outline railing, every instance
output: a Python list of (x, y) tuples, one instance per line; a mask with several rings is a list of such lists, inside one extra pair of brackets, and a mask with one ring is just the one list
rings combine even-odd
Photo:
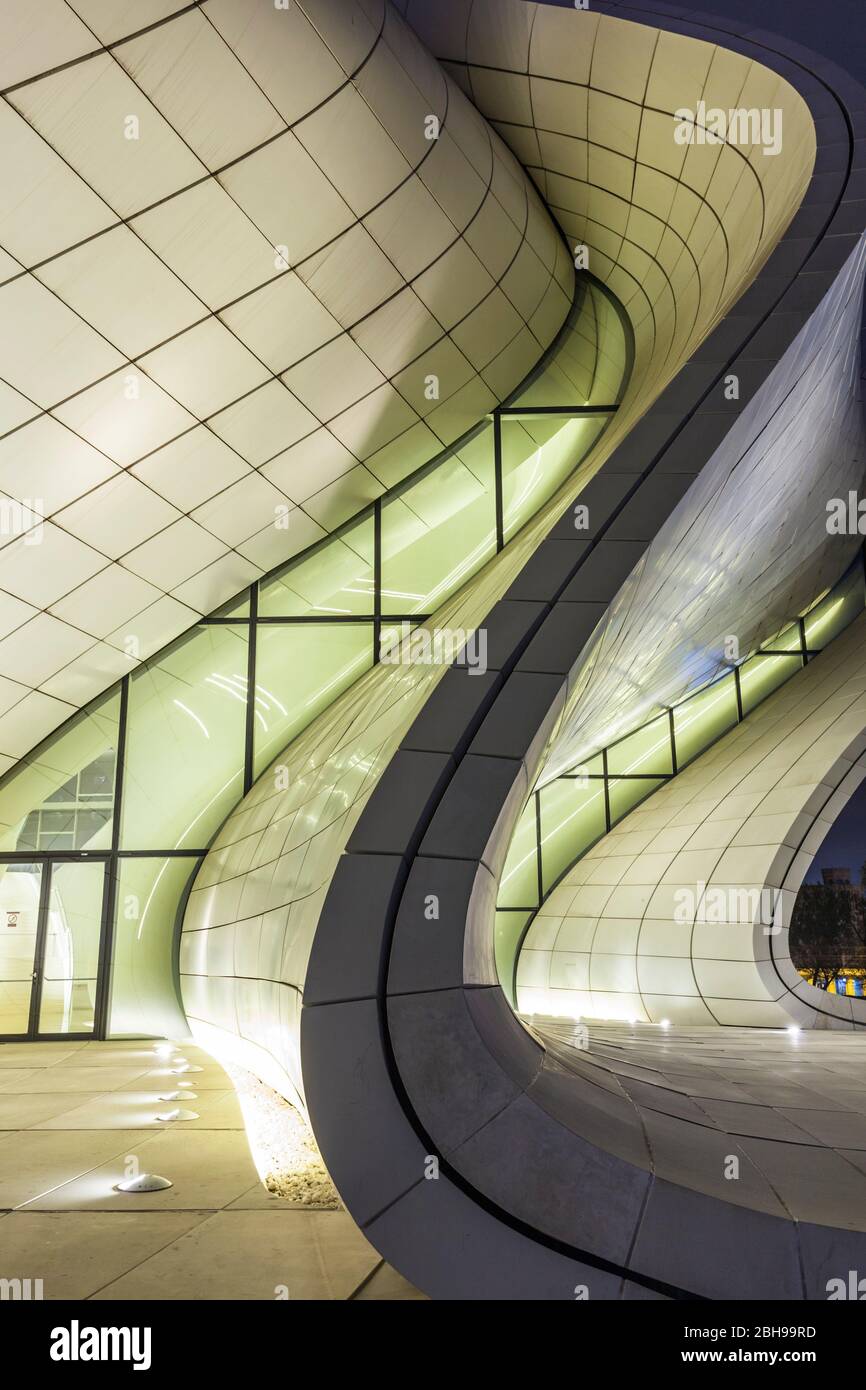
[(840, 633), (866, 606), (864, 550), (834, 587), (751, 656), (720, 677), (659, 714), (532, 794), (517, 823), (501, 878), (495, 921), (495, 953), (500, 982), (512, 1004), (516, 1006), (516, 971), (523, 940), (539, 907), (574, 864), (600, 839), (639, 804), (745, 718)]

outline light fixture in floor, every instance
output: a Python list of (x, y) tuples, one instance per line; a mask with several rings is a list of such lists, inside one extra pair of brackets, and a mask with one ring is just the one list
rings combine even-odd
[(198, 1098), (197, 1094), (188, 1090), (178, 1090), (159, 1095), (158, 1099), (163, 1102), (193, 1100)]
[(177, 1050), (174, 1044), (164, 1042), (156, 1045), (153, 1050), (154, 1055), (162, 1059), (169, 1059)]
[(179, 1075), (187, 1073), (200, 1072), (204, 1069), (200, 1066), (184, 1061), (182, 1065), (176, 1066), (169, 1069), (171, 1075)]
[(114, 1185), (114, 1190), (121, 1193), (146, 1193), (164, 1190), (174, 1185), (170, 1180), (160, 1175), (148, 1173), (144, 1173), (132, 1178), (126, 1179)]
[(199, 1118), (198, 1113), (188, 1109), (177, 1107), (170, 1111), (155, 1115), (156, 1120), (163, 1122), (190, 1121)]

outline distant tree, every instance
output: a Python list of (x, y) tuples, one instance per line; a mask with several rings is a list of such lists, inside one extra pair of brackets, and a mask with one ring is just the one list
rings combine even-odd
[(820, 988), (827, 989), (831, 981), (842, 969), (862, 966), (866, 957), (866, 924), (862, 894), (844, 885), (803, 884), (797, 897), (791, 921), (789, 942), (792, 959), (797, 969), (809, 971), (809, 981)]

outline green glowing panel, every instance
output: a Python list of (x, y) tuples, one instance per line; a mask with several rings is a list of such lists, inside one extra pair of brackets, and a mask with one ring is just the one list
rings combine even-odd
[(625, 335), (620, 315), (608, 298), (596, 290), (593, 297), (593, 305), (598, 327), (598, 349), (590, 398), (590, 403), (607, 404), (619, 400), (623, 387), (627, 364), (627, 352)]
[(256, 776), (283, 750), (285, 746), (344, 690), (373, 664), (373, 623), (348, 623), (344, 624), (259, 625), (257, 634), (254, 726), (255, 750), (254, 772)]
[(690, 698), (674, 710), (674, 724), (677, 764), (680, 769), (737, 723), (738, 716), (735, 681), (733, 673)]
[(814, 651), (820, 651), (841, 632), (864, 610), (864, 577), (862, 567), (859, 561), (835, 588), (813, 608), (804, 621), (807, 649)]
[(540, 791), (541, 813), (543, 889), (546, 894), (570, 866), (586, 849), (604, 834), (606, 830), (604, 784), (602, 780), (560, 778)]
[(498, 907), (534, 907), (538, 905), (538, 885), (536, 805), (534, 796), (529, 800), (518, 821), (508, 852), (501, 878), (497, 903)]
[(258, 611), (260, 617), (335, 616), (372, 615), (374, 608), (374, 525), (372, 515), (338, 536), (322, 543), (308, 557), (284, 566), (277, 575), (260, 583)]
[(665, 714), (608, 748), (608, 774), (625, 776), (638, 774), (669, 775), (673, 772), (670, 723), (669, 716)]
[(762, 645), (762, 650), (784, 653), (801, 652), (802, 647), (799, 623), (787, 624), (778, 634)]
[(105, 864), (98, 862), (57, 863), (52, 866), (48, 903), (38, 1029), (43, 1033), (90, 1033), (94, 1031), (97, 981), (104, 887), (106, 877)]
[(495, 912), (494, 939), (494, 948), (496, 968), (500, 985), (512, 1007), (516, 1007), (516, 995), (514, 987), (515, 966), (519, 944), (527, 924), (533, 915), (531, 911), (500, 911)]
[(623, 777), (625, 778), (610, 778), (608, 788), (611, 822), (612, 827), (641, 802), (653, 793), (664, 782), (663, 778), (654, 779), (645, 777), (635, 778)]
[[(495, 553), (496, 536), (492, 449), (488, 450), (484, 477), (480, 477), (459, 458), (451, 457), (442, 462), (437, 469), (414, 482), (382, 507), (382, 613), (432, 613)], [(477, 469), (483, 460), (476, 449), (472, 458)]]
[(208, 616), (209, 618), (234, 619), (241, 621), (248, 619), (250, 611), (249, 594), (249, 589), (245, 589), (240, 596)]
[(146, 1035), (174, 1037), (186, 1033), (185, 1018), (175, 988), (174, 941), (188, 885), (201, 860), (194, 857), (120, 859), (117, 887), (108, 1028), (111, 1036)]
[(744, 715), (749, 713), (769, 695), (798, 671), (802, 669), (802, 659), (799, 653), (788, 655), (769, 655), (757, 654), (744, 663), (740, 668), (740, 687)]
[(584, 780), (590, 777), (599, 777), (603, 775), (604, 769), (603, 755), (599, 754), (572, 767), (562, 776), (578, 778)]
[(506, 541), (549, 499), (564, 480), (571, 475), (582, 459), (595, 443), (607, 421), (607, 416), (565, 417), (553, 415), (515, 418), (502, 417), (503, 529)]
[(110, 847), (120, 702), (117, 692), (100, 700), (18, 764), (0, 785), (0, 850), (26, 852), (98, 850)]
[(43, 869), (40, 864), (20, 862), (0, 864), (0, 1035), (22, 1035), (28, 1032), (37, 936), (38, 917)]
[(123, 794), (121, 847), (125, 849), (199, 848), (205, 846), (242, 793), (248, 644), (246, 628), (221, 625), (202, 627), (175, 644), (164, 656), (140, 668), (130, 679)]

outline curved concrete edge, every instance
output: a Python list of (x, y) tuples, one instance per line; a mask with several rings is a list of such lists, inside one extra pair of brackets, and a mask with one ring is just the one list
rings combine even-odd
[[(533, 767), (524, 760), (536, 746), (538, 704), (514, 695), (513, 677), (527, 673), (564, 678), (618, 585), (616, 563), (600, 565), (595, 602), (564, 603), (559, 598), (587, 556), (626, 540), (640, 544), (652, 538), (740, 409), (709, 400), (709, 388), (734, 364), (751, 398), (822, 298), (861, 233), (866, 172), (850, 134), (866, 124), (866, 93), (849, 79), (836, 78), (821, 61), (775, 39), (731, 36), (726, 43), (793, 77), (816, 117), (820, 147), (812, 182), (788, 232), (748, 291), (592, 482), (594, 530), (576, 555), (570, 518), (558, 524), (487, 622), (501, 675), (457, 737), (442, 682), (403, 750), (438, 752), (441, 761), (413, 762), (411, 796), (404, 777), (384, 780), (364, 810), (322, 911), (310, 966), (318, 995), (305, 998), (301, 1026), (302, 1063), (309, 1113), (326, 1162), (349, 1209), (387, 1259), (435, 1297), (572, 1298), (587, 1262), (603, 1274), (589, 1296), (615, 1297), (635, 1283), (643, 1295), (795, 1299), (819, 1296), (822, 1271), (842, 1258), (863, 1259), (866, 1237), (815, 1226), (796, 1227), (787, 1215), (753, 1210), (654, 1177), (568, 1127), (581, 1103), (581, 1131), (587, 1124), (588, 1102), (515, 1018), (496, 984), (467, 988), (454, 977), (470, 904), (500, 863)], [(421, 930), (417, 894), (438, 899), (439, 916), (415, 975), (405, 963)], [(358, 975), (371, 989), (347, 997), (341, 956), (351, 935)], [(703, 37), (702, 26), (652, 10), (654, 22)], [(347, 920), (344, 883), (378, 885), (368, 898), (359, 895)], [(440, 1177), (425, 1177), (425, 1165), (437, 1158)], [(507, 721), (496, 709), (502, 699), (510, 702)], [(824, 83), (840, 82), (839, 102)], [(558, 1116), (557, 1090), (566, 1094)]]

